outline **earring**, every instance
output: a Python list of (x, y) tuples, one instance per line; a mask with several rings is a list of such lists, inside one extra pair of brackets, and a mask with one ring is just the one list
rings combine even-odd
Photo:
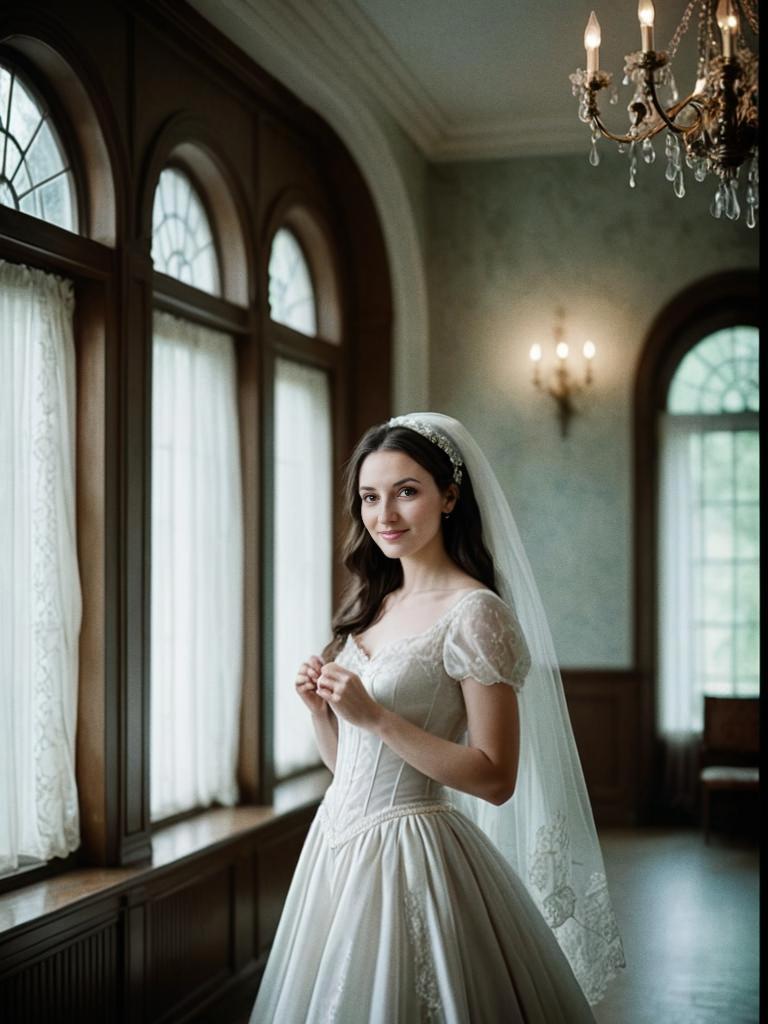
[(443, 513), (443, 517), (446, 521), (447, 520), (450, 518), (450, 512), (446, 513)]

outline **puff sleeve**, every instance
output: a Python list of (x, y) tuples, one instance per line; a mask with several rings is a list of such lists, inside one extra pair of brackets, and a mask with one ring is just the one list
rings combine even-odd
[(477, 591), (469, 596), (457, 610), (446, 631), (443, 650), (443, 660), (446, 673), (458, 682), (469, 677), (485, 685), (503, 682), (513, 686), (517, 690), (521, 689), (530, 668), (531, 660), (527, 645), (515, 613), (504, 601), (491, 591)]

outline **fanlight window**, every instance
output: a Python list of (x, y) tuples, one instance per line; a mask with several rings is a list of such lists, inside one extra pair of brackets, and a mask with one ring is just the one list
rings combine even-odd
[(71, 231), (78, 231), (75, 184), (73, 174), (48, 112), (32, 94), (14, 71), (0, 64), (0, 203)]
[(759, 412), (758, 359), (757, 329), (746, 326), (736, 326), (715, 332), (697, 345), (683, 359), (675, 375), (669, 392), (668, 411), (677, 414), (710, 414)]
[(272, 320), (309, 336), (315, 336), (317, 332), (317, 322), (315, 294), (307, 261), (295, 235), (287, 228), (280, 228), (275, 234), (271, 249), (269, 265), (269, 292), (270, 314)]
[(177, 168), (167, 168), (161, 173), (154, 197), (153, 212), (152, 258), (156, 270), (211, 294), (220, 294), (220, 275), (211, 226), (203, 204), (188, 176)]

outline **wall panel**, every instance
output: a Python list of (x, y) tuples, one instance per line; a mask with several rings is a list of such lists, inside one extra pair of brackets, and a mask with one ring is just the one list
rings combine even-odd
[[(239, 984), (251, 985), (265, 962), (301, 846), (317, 805), (310, 803), (171, 865), (131, 870), (99, 897), (77, 899), (75, 883), (66, 910), (42, 915), (28, 914), (26, 923), (0, 932), (0, 1021), (16, 1024), (158, 1024), (216, 1018), (216, 1005)], [(60, 878), (40, 883), (30, 897), (42, 904), (68, 898)], [(23, 896), (12, 896), (17, 909), (22, 907)], [(173, 827), (183, 836), (185, 823)]]

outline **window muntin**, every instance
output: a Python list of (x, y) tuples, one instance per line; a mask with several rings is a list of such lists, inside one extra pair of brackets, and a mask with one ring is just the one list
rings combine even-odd
[(758, 356), (757, 331), (753, 326), (734, 326), (715, 332), (704, 339), (688, 352), (679, 365), (670, 387), (667, 404), (668, 411), (677, 414), (706, 414), (737, 413), (745, 411), (759, 412)]
[(161, 173), (154, 197), (153, 210), (152, 258), (156, 270), (210, 294), (221, 295), (221, 285), (218, 261), (211, 226), (204, 206), (194, 186), (188, 176), (177, 167), (167, 167)]
[(275, 367), (274, 599), (274, 770), (278, 779), (319, 762), (312, 724), (298, 699), (293, 684), (299, 666), (310, 654), (319, 654), (331, 636), (333, 541), (332, 488), (333, 470), (330, 386), (327, 372), (278, 357)]
[(317, 333), (317, 317), (315, 293), (308, 264), (301, 247), (294, 233), (286, 228), (280, 228), (275, 234), (270, 252), (269, 269), (269, 302), (271, 319), (306, 335), (314, 337)]
[(74, 177), (68, 159), (47, 111), (13, 69), (0, 65), (0, 203), (73, 232), (78, 230), (76, 195)]

